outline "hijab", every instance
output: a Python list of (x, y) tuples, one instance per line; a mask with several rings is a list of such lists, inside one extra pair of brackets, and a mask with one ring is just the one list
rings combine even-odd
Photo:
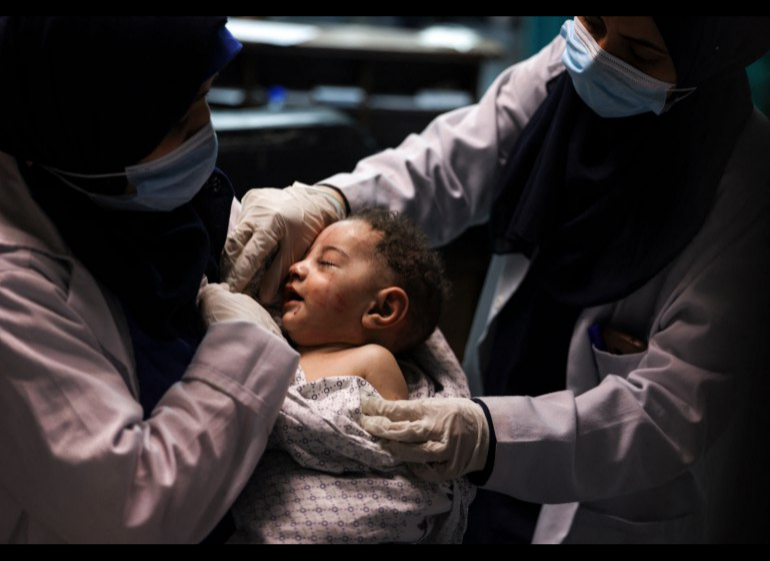
[(521, 135), (504, 170), (497, 192), (490, 228), (496, 253), (523, 253), (533, 260), (529, 276), (501, 315), (490, 366), (485, 376), (486, 391), (492, 395), (540, 395), (564, 388), (567, 359), (575, 322), (584, 309), (621, 300), (644, 286), (677, 258), (702, 228), (714, 204), (716, 191), (739, 137), (753, 110), (745, 67), (770, 49), (770, 17), (654, 16), (676, 67), (679, 87), (696, 89), (660, 116), (651, 113), (622, 119), (602, 119), (580, 99), (566, 71), (549, 83), (547, 98)]

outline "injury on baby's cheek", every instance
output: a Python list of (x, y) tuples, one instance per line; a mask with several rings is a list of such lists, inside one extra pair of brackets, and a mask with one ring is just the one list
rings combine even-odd
[(348, 308), (347, 302), (343, 295), (333, 289), (334, 288), (329, 287), (321, 294), (319, 294), (317, 301), (320, 307), (327, 310), (331, 309), (338, 314), (344, 313)]
[(346, 311), (347, 307), (347, 303), (343, 297), (343, 296), (339, 294), (334, 294), (335, 304), (334, 309), (339, 313), (342, 313)]

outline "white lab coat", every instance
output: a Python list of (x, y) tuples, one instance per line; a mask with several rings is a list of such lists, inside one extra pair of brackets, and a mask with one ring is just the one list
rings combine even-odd
[[(724, 483), (734, 476), (722, 468), (737, 434), (749, 375), (766, 366), (770, 307), (767, 294), (770, 246), (770, 124), (758, 113), (753, 114), (719, 187), (717, 204), (703, 229), (679, 258), (641, 290), (618, 303), (586, 311), (578, 321), (569, 356), (567, 391), (536, 399), (518, 397), (487, 399), (497, 436), (496, 465), (486, 488), (545, 505), (536, 534), (536, 542), (654, 542), (701, 541), (718, 537), (707, 530), (719, 528), (717, 498), (724, 495)], [(423, 134), (409, 137), (403, 145), (362, 162), (352, 174), (338, 175), (322, 183), (341, 188), (355, 209), (374, 206), (405, 212), (419, 223), (437, 245), (448, 241), (470, 226), (487, 221), (497, 181), (518, 136), (546, 97), (546, 83), (564, 70), (561, 59), (565, 44), (559, 37), (541, 53), (503, 73), (479, 104), (438, 118)], [(522, 256), (495, 257), (469, 345), (468, 373), (474, 380), (485, 363), (496, 317), (520, 285), (530, 265)], [(591, 347), (586, 329), (597, 322), (649, 338), (649, 350), (641, 355), (618, 357), (599, 352)]]
[(0, 543), (103, 542), (132, 543), (195, 543), (205, 538), (237, 498), (260, 458), (299, 361), (297, 354), (282, 341), (254, 325), (240, 322), (215, 325), (209, 330), (183, 380), (170, 389), (148, 422), (143, 421), (129, 335), (119, 306), (72, 255), (43, 211), (32, 200), (13, 159), (0, 153)]

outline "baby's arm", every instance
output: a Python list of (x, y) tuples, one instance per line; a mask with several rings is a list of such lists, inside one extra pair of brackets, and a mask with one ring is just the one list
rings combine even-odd
[(380, 394), (385, 400), (396, 401), (409, 399), (409, 393), (405, 378), (393, 354), (383, 347), (376, 345), (369, 345), (358, 350), (363, 368), (364, 368), (362, 377), (368, 381)]

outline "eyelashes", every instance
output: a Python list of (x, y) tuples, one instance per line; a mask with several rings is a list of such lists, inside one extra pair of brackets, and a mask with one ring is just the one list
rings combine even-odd
[(658, 56), (647, 56), (639, 53), (632, 49), (631, 54), (635, 61), (636, 62), (641, 65), (649, 65), (654, 64), (660, 61), (664, 57)]

